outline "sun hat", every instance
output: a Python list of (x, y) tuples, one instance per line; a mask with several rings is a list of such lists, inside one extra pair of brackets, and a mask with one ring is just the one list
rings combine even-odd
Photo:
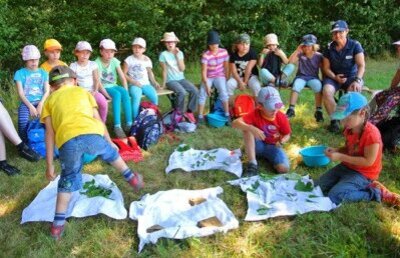
[(276, 34), (272, 33), (268, 34), (264, 37), (264, 42), (266, 46), (271, 45), (279, 45), (278, 38)]
[(45, 52), (47, 50), (51, 51), (52, 50), (62, 50), (62, 47), (60, 43), (55, 39), (47, 39), (44, 44), (44, 48)]
[(212, 30), (208, 32), (207, 39), (207, 45), (209, 45), (220, 44), (221, 42), (220, 43), (220, 38), (218, 32), (214, 30)]
[(332, 26), (331, 31), (331, 32), (342, 31), (340, 32), (344, 31), (348, 29), (348, 25), (347, 25), (346, 21), (340, 20), (336, 21), (335, 21)]
[(89, 42), (85, 41), (79, 41), (76, 46), (75, 49), (75, 51), (82, 51), (87, 50), (91, 52), (93, 51), (93, 50)]
[(49, 83), (51, 84), (61, 79), (68, 78), (76, 78), (76, 75), (74, 71), (67, 66), (56, 66), (52, 68), (49, 73)]
[(165, 32), (162, 39), (160, 40), (163, 42), (178, 42), (180, 41), (177, 37), (174, 32)]
[(144, 48), (146, 48), (146, 42), (143, 38), (137, 37), (137, 39), (136, 37), (132, 43), (132, 45), (138, 45)]
[(283, 103), (280, 96), (279, 92), (273, 87), (272, 86), (268, 86), (261, 89), (257, 97), (257, 102), (263, 105), (264, 108), (268, 110), (272, 110), (279, 109), (283, 107)]
[(355, 92), (349, 92), (341, 97), (338, 102), (335, 112), (331, 115), (331, 118), (335, 120), (341, 120), (345, 118), (350, 115), (353, 111), (359, 110), (368, 105), (368, 101), (367, 100), (361, 93)]
[(302, 45), (307, 46), (311, 46), (317, 43), (317, 37), (312, 34), (306, 34), (308, 35), (303, 36), (302, 41)]
[(241, 43), (250, 44), (250, 37), (247, 33), (243, 33), (239, 35), (238, 35), (235, 41), (237, 44)]
[(41, 56), (39, 51), (37, 47), (34, 45), (27, 45), (23, 48), (22, 53), (22, 59), (25, 61), (35, 59), (40, 59)]
[(111, 49), (117, 51), (117, 49), (115, 43), (115, 42), (110, 39), (104, 39), (100, 42), (99, 46), (100, 48), (107, 49)]
[(397, 41), (392, 43), (394, 45), (400, 45), (400, 40)]

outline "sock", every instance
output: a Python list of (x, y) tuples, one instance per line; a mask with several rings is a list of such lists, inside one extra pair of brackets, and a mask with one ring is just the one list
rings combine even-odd
[(121, 128), (121, 124), (115, 124), (114, 127), (116, 127)]
[(127, 170), (126, 170), (122, 173), (126, 181), (127, 181), (131, 180), (134, 176), (133, 172), (128, 168)]
[(228, 117), (230, 116), (229, 112), (225, 112), (225, 116)]
[(204, 117), (201, 113), (200, 115), (199, 113), (198, 118), (200, 118), (200, 119)]
[(295, 105), (290, 104), (289, 106), (289, 110), (290, 109), (294, 110), (295, 106)]
[(57, 213), (56, 211), (54, 218), (53, 225), (56, 226), (63, 226), (65, 224), (66, 214), (67, 213)]
[(316, 111), (321, 111), (322, 113), (322, 107), (316, 107)]
[(249, 163), (251, 163), (255, 165), (258, 165), (257, 160), (253, 159), (255, 160), (250, 160)]

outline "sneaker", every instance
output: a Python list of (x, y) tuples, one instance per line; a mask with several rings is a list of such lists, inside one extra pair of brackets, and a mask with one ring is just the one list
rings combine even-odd
[(117, 138), (122, 139), (127, 137), (125, 133), (121, 127), (117, 126), (115, 126), (114, 129), (114, 134), (115, 134)]
[(24, 143), (22, 143), (22, 146), (18, 148), (19, 155), (27, 160), (32, 162), (36, 162), (41, 158), (39, 154), (37, 153), (27, 145)]
[(60, 226), (56, 226), (52, 224), (51, 227), (51, 234), (52, 238), (58, 241), (60, 241), (62, 236), (64, 232), (65, 225)]
[(249, 177), (258, 175), (258, 165), (252, 163), (248, 163), (247, 165), (246, 172), (246, 176)]
[(328, 131), (335, 133), (339, 133), (340, 131), (340, 124), (339, 120), (331, 120), (331, 122), (329, 126), (328, 127)]
[(288, 118), (295, 117), (295, 110), (291, 108), (289, 108), (286, 113), (286, 115)]
[(2, 170), (9, 176), (13, 176), (20, 173), (20, 170), (17, 168), (13, 166), (8, 164), (9, 163), (5, 162), (6, 161), (0, 163), (0, 170)]
[(130, 134), (131, 129), (132, 125), (125, 125), (123, 128), (124, 132), (128, 134)]
[(285, 74), (282, 74), (276, 81), (276, 87), (280, 87), (287, 88), (288, 86), (288, 82)]
[(142, 175), (136, 172), (133, 172), (134, 176), (127, 182), (134, 188), (135, 191), (139, 191), (142, 187), (143, 189), (144, 184)]
[(316, 120), (316, 122), (323, 122), (324, 120), (322, 111), (317, 110), (316, 112), (315, 110), (314, 116)]
[(369, 187), (374, 188), (380, 190), (381, 194), (381, 202), (394, 207), (400, 207), (400, 195), (396, 193), (389, 191), (383, 184), (378, 181), (373, 181), (369, 186)]
[(196, 123), (196, 120), (192, 112), (187, 112), (186, 111), (185, 116), (189, 121), (189, 122), (194, 123)]

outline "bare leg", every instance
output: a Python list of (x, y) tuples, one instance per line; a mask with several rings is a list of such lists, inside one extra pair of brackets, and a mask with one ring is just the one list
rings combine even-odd
[(295, 105), (297, 102), (299, 94), (295, 91), (291, 91), (290, 101), (290, 105)]
[(56, 209), (56, 213), (63, 213), (65, 214), (67, 212), (68, 206), (72, 195), (73, 194), (69, 193), (62, 192), (57, 194)]
[(322, 103), (322, 94), (320, 93), (315, 93), (315, 103), (316, 107), (321, 107)]
[(249, 161), (255, 160), (256, 159), (255, 146), (255, 139), (253, 135), (250, 131), (243, 131), (243, 136), (245, 147), (245, 151), (247, 155)]
[(334, 97), (335, 92), (335, 88), (331, 85), (327, 84), (328, 85), (324, 85), (323, 90), (323, 101), (327, 112), (329, 116), (332, 115), (335, 110), (336, 106), (336, 103)]
[(11, 118), (8, 112), (5, 108), (1, 102), (0, 105), (0, 130), (4, 135), (6, 137), (15, 145), (19, 145), (22, 141), (17, 132), (15, 128)]

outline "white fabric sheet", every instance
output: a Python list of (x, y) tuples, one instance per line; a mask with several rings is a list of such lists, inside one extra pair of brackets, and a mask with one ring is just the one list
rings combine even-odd
[[(231, 212), (223, 201), (216, 196), (224, 191), (221, 187), (217, 187), (200, 190), (185, 190), (175, 189), (167, 191), (161, 191), (152, 195), (147, 194), (139, 201), (131, 202), (129, 216), (132, 220), (138, 220), (139, 252), (141, 251), (145, 244), (151, 243), (155, 244), (159, 238), (163, 237), (167, 238), (180, 239), (191, 237), (197, 237), (210, 235), (219, 232), (226, 232), (230, 229), (238, 228), (239, 224), (233, 213)], [(214, 216), (217, 217), (222, 224), (221, 228), (214, 226), (201, 228), (197, 227), (197, 222)], [(189, 198), (198, 198), (200, 197), (208, 200), (198, 205), (191, 206), (189, 203)], [(163, 229), (151, 233), (147, 233), (147, 229), (155, 225), (163, 226)]]
[(232, 185), (239, 185), (243, 191), (247, 193), (248, 208), (245, 220), (248, 221), (257, 221), (279, 216), (287, 216), (301, 214), (313, 211), (329, 211), (336, 208), (336, 206), (328, 197), (324, 197), (322, 192), (319, 186), (313, 188), (313, 190), (309, 192), (299, 191), (294, 188), (300, 179), (303, 183), (309, 182), (313, 184), (312, 180), (307, 176), (302, 177), (296, 174), (288, 174), (286, 175), (279, 175), (269, 178), (257, 176), (230, 181), (228, 182)]
[[(83, 174), (83, 183), (95, 179), (95, 184), (113, 190), (109, 197), (110, 199), (98, 196), (96, 197), (90, 198), (85, 195), (79, 193), (84, 190), (73, 192), (66, 216), (67, 217), (83, 217), (92, 216), (101, 213), (116, 219), (125, 219), (127, 216), (127, 211), (124, 206), (123, 196), (116, 184), (111, 181), (108, 175), (97, 175), (93, 176), (88, 174)], [(33, 201), (23, 210), (22, 215), (21, 223), (37, 221), (45, 221), (52, 222), (54, 218), (57, 192), (57, 187), (59, 176), (51, 182), (43, 189), (39, 193)]]
[(181, 169), (187, 172), (205, 170), (223, 170), (234, 174), (239, 178), (242, 174), (242, 163), (240, 159), (241, 153), (240, 149), (232, 151), (224, 148), (220, 148), (209, 150), (197, 150), (190, 148), (185, 151), (178, 151), (178, 149), (188, 145), (182, 145), (173, 151), (169, 159), (169, 163), (166, 169), (167, 174), (175, 169)]

